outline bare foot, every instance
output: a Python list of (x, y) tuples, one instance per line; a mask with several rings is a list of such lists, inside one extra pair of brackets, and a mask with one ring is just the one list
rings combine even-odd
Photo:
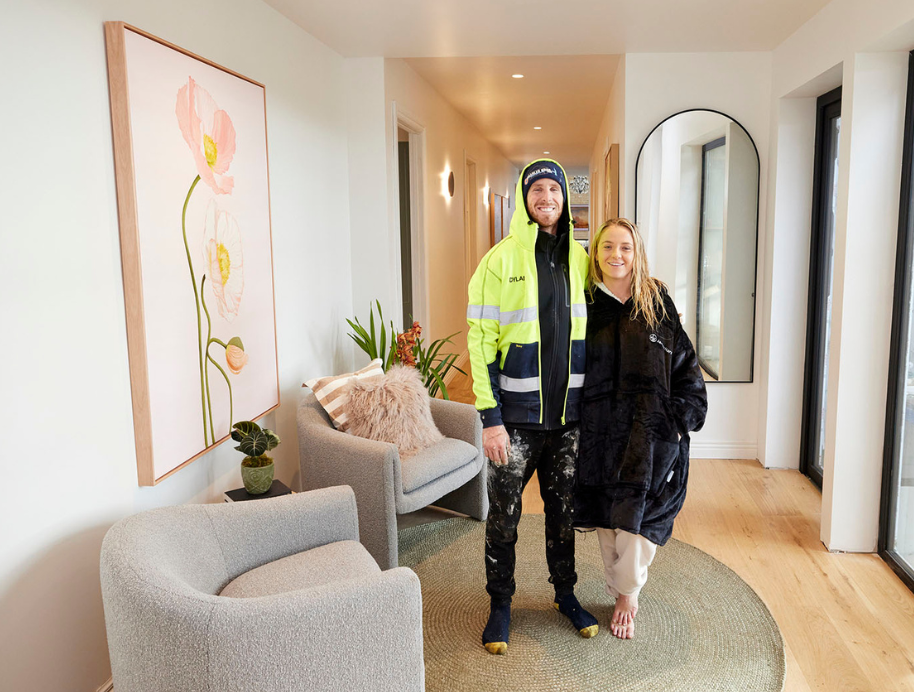
[(616, 602), (610, 627), (613, 635), (621, 639), (631, 639), (634, 635), (634, 619), (638, 609), (638, 601), (636, 596), (619, 595)]

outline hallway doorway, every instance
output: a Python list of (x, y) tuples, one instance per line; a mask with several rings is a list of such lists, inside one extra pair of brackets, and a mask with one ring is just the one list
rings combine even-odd
[(398, 170), (390, 172), (396, 182), (397, 218), (396, 228), (391, 228), (392, 238), (399, 246), (399, 251), (390, 258), (397, 263), (395, 274), (399, 296), (399, 322), (405, 330), (416, 320), (426, 328), (428, 324), (427, 266), (424, 227), (425, 127), (398, 109), (395, 101), (392, 105), (392, 117), (394, 141), (394, 160)]
[(409, 133), (402, 128), (398, 128), (398, 168), (400, 241), (402, 312), (402, 328), (406, 329), (411, 325), (414, 312), (412, 288), (412, 260), (410, 174), (410, 164)]

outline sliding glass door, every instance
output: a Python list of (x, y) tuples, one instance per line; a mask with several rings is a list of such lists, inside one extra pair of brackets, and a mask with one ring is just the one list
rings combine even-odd
[(914, 51), (909, 60), (909, 73), (903, 159), (901, 204), (896, 262), (895, 289), (887, 409), (887, 417), (879, 552), (910, 587), (914, 590), (914, 297), (914, 190)]

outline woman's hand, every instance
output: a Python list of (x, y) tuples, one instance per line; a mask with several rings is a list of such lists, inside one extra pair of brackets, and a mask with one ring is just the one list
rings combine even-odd
[(510, 447), (509, 437), (503, 424), (499, 426), (494, 426), (483, 429), (483, 447), (485, 456), (494, 463), (500, 465), (505, 465), (509, 462), (507, 454)]

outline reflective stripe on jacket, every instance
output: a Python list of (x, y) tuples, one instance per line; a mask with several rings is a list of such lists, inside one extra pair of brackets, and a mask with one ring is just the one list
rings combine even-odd
[[(537, 275), (535, 249), (538, 226), (530, 221), (523, 198), (522, 187), (523, 170), (516, 186), (516, 207), (511, 220), (509, 235), (490, 250), (481, 261), (469, 284), (469, 303), (467, 317), (469, 326), (468, 343), (477, 408), (481, 413), (486, 427), (503, 423), (543, 423), (543, 396)], [(587, 254), (580, 244), (569, 238), (569, 278), (571, 303), (570, 356), (567, 363), (568, 382), (562, 419), (563, 424), (569, 401), (579, 399), (584, 380), (586, 317), (585, 286), (588, 264)], [(567, 233), (574, 233), (570, 221)]]

